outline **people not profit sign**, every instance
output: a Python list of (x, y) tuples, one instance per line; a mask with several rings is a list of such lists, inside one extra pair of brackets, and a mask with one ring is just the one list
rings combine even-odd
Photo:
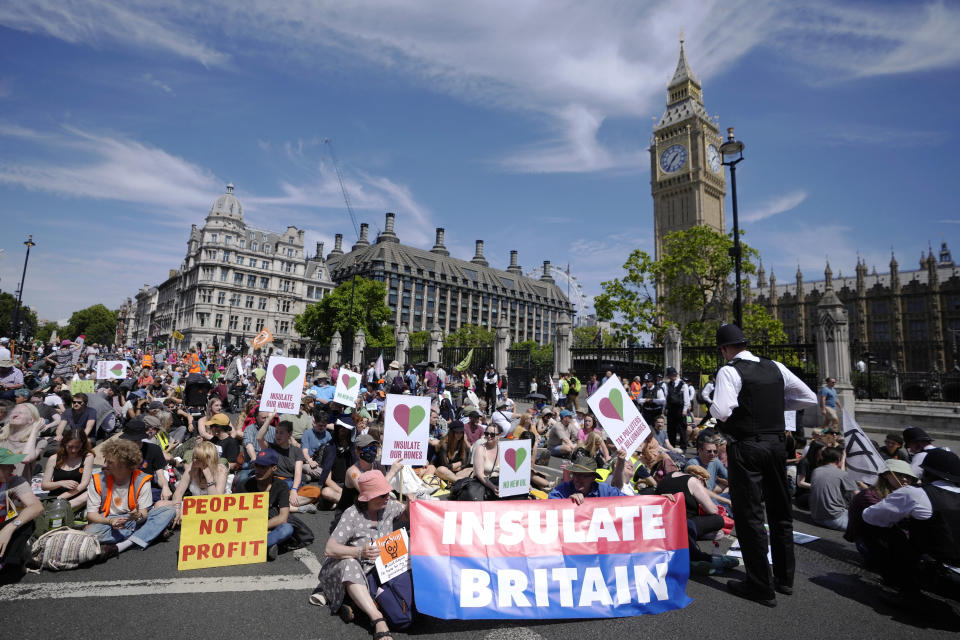
[(385, 419), (384, 440), (381, 463), (389, 465), (399, 460), (408, 465), (426, 465), (429, 434), (429, 426), (431, 399), (427, 397), (393, 394), (388, 394), (384, 405)]
[(268, 493), (251, 493), (185, 497), (183, 500), (178, 570), (182, 570), (264, 562), (266, 558), (266, 548), (268, 513)]
[(126, 376), (128, 365), (127, 361), (99, 361), (97, 364), (96, 375), (97, 379), (118, 380), (123, 380)]
[(306, 359), (300, 359), (275, 356), (271, 356), (268, 365), (268, 369), (264, 378), (264, 386), (259, 409), (261, 411), (276, 412), (282, 414), (295, 414), (299, 413), (306, 372)]
[(348, 407), (354, 407), (360, 387), (360, 374), (351, 371), (341, 370), (338, 374), (333, 401)]
[(486, 502), (417, 500), (411, 504), (411, 561), (418, 612), (442, 619), (528, 619), (618, 617), (662, 612), (687, 606), (692, 600), (684, 593), (690, 569), (685, 510), (682, 498), (673, 503), (658, 495), (586, 499), (580, 506), (564, 500)]
[(639, 447), (650, 432), (649, 427), (634, 404), (617, 376), (610, 376), (604, 384), (587, 399), (587, 403), (607, 434), (614, 442), (618, 450), (623, 449), (629, 455)]
[(516, 495), (523, 495), (528, 493), (530, 489), (531, 465), (531, 441), (527, 440), (517, 441), (510, 441), (502, 440), (498, 443), (499, 451), (499, 494), (501, 498)]

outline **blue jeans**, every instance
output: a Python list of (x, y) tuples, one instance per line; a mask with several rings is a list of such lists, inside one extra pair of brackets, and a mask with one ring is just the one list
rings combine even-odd
[(846, 531), (848, 523), (848, 512), (844, 511), (841, 515), (833, 519), (821, 520), (814, 520), (817, 524), (826, 528), (842, 531)]
[(267, 540), (267, 548), (285, 541), (292, 537), (294, 530), (292, 525), (288, 523), (284, 523), (268, 531)]
[(150, 509), (144, 522), (139, 525), (129, 519), (121, 529), (114, 529), (108, 524), (90, 524), (86, 526), (85, 531), (94, 536), (100, 541), (115, 544), (128, 539), (141, 548), (145, 548), (164, 531), (177, 514), (174, 505)]

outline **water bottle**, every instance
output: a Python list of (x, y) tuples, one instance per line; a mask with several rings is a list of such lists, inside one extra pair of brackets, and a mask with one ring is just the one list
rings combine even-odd
[(58, 497), (49, 504), (46, 509), (46, 516), (49, 522), (49, 529), (54, 529), (65, 526), (72, 526), (74, 522), (73, 517), (73, 510), (70, 504), (67, 500)]

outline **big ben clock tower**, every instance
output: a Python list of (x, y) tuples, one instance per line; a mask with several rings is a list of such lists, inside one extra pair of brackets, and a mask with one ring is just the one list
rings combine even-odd
[(721, 140), (717, 124), (710, 119), (703, 105), (701, 86), (688, 65), (681, 39), (679, 61), (674, 75), (667, 88), (667, 109), (653, 131), (650, 149), (651, 161), (651, 185), (654, 207), (655, 258), (661, 258), (663, 239), (668, 233), (703, 225), (725, 233), (725, 215), (724, 211), (725, 181), (719, 148)]

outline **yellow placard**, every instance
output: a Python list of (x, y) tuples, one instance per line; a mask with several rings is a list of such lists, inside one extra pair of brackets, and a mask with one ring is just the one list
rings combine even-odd
[(72, 380), (70, 386), (71, 394), (83, 393), (88, 394), (93, 394), (95, 390), (95, 380)]
[(178, 570), (183, 570), (265, 562), (269, 498), (267, 492), (187, 497), (183, 499), (180, 544), (178, 559)]

